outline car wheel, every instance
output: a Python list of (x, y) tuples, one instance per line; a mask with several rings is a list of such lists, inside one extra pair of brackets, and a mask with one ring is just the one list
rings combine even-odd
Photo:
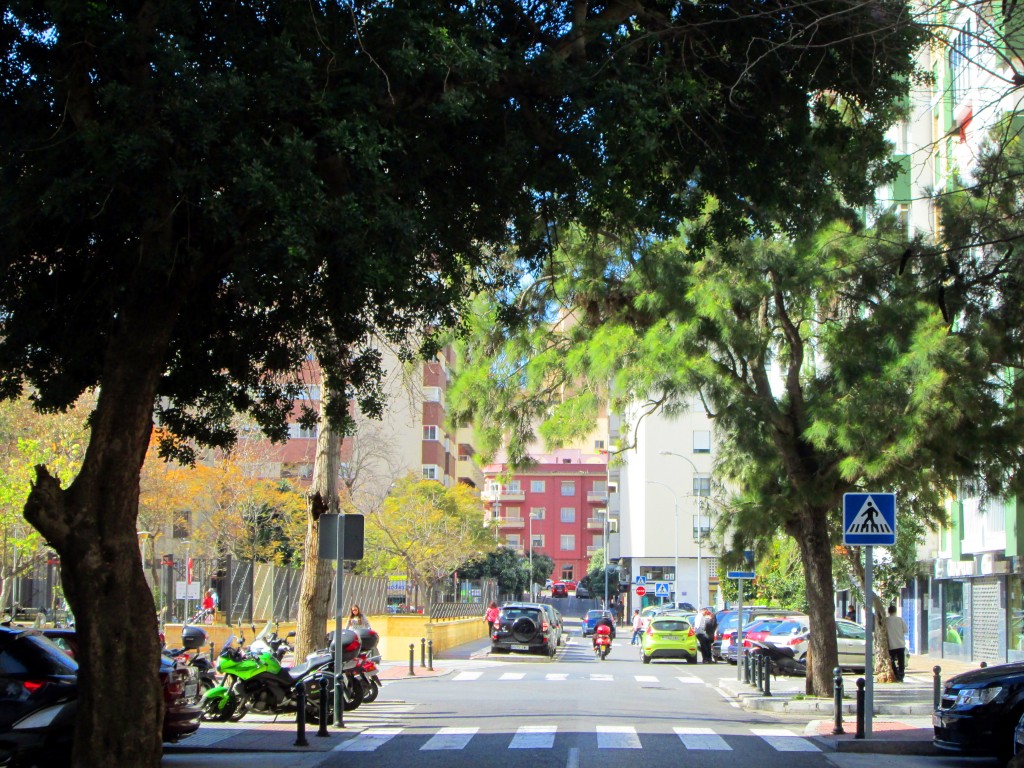
[(687, 663), (690, 664), (696, 664), (697, 662), (697, 658), (695, 654), (693, 655), (689, 655), (687, 658)]
[(642, 652), (641, 651), (641, 655), (640, 655), (642, 663), (647, 664), (651, 663), (651, 656), (647, 655)]

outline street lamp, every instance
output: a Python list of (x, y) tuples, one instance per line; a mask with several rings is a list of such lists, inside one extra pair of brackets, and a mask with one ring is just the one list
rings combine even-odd
[[(667, 484), (659, 481), (651, 480), (646, 480), (646, 484), (652, 484), (661, 486), (667, 489), (673, 496), (675, 507), (675, 555), (674, 588), (675, 602), (678, 603), (680, 594), (679, 589), (680, 580), (679, 561), (679, 503), (678, 496), (674, 490)], [(699, 596), (699, 580), (698, 582), (698, 598)]]
[[(702, 608), (704, 604), (702, 597), (703, 591), (701, 577), (702, 539), (701, 540), (702, 524), (700, 510), (700, 503), (699, 498), (696, 503), (698, 518), (697, 533), (697, 604), (695, 607), (698, 609)], [(684, 455), (669, 451), (660, 451), (659, 454), (677, 457), (682, 459), (688, 463), (694, 472), (694, 477), (700, 473), (696, 466), (689, 458)]]
[(531, 509), (529, 516), (528, 525), (529, 547), (528, 551), (529, 557), (530, 598), (532, 602), (535, 596), (534, 583), (533, 554), (532, 523), (534, 519), (534, 513)]

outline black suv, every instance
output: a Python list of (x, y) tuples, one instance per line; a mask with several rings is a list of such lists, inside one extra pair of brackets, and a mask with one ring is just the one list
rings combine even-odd
[(1024, 719), (1024, 663), (1011, 663), (970, 671), (950, 678), (944, 685), (939, 707), (933, 714), (934, 744), (941, 749), (966, 754), (993, 754), (1006, 758), (1013, 754), (1015, 739), (1015, 730)]
[(513, 651), (522, 651), (538, 653), (553, 657), (557, 650), (559, 639), (559, 629), (551, 620), (550, 608), (544, 605), (533, 603), (508, 603), (501, 607), (499, 617), (491, 637), (491, 652), (498, 653)]

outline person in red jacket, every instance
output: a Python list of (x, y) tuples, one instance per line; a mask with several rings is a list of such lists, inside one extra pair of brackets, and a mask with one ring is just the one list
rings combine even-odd
[(488, 635), (493, 636), (494, 629), (499, 617), (499, 609), (496, 602), (492, 601), (489, 606), (485, 614), (485, 620), (488, 625)]

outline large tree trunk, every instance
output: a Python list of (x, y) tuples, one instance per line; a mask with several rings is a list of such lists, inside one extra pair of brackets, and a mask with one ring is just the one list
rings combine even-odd
[(832, 569), (832, 552), (827, 520), (827, 510), (810, 509), (799, 515), (789, 533), (798, 541), (804, 566), (806, 595), (811, 629), (809, 646), (806, 691), (810, 695), (827, 697), (833, 695), (833, 670), (838, 660)]
[(300, 593), (295, 656), (300, 661), (313, 651), (324, 647), (325, 631), (330, 613), (331, 582), (334, 574), (330, 561), (318, 558), (319, 517), (326, 512), (337, 514), (339, 510), (338, 483), (341, 436), (327, 417), (327, 407), (334, 393), (325, 385), (321, 395), (320, 428), (313, 474), (307, 507), (307, 529), (305, 543), (305, 562)]
[(161, 759), (163, 701), (157, 672), (159, 668), (158, 628), (153, 599), (145, 579), (136, 534), (140, 474), (152, 430), (152, 416), (157, 387), (178, 305), (175, 294), (164, 281), (137, 281), (122, 306), (103, 366), (99, 396), (92, 420), (90, 441), (78, 477), (66, 488), (42, 466), (36, 467), (36, 480), (25, 507), (25, 518), (38, 529), (59, 554), (65, 596), (74, 613), (81, 652), (73, 766), (121, 765), (142, 768), (157, 768)]
[[(895, 671), (888, 650), (888, 633), (885, 621), (886, 611), (880, 596), (873, 592), (871, 609), (864, 621), (874, 620), (874, 669), (876, 682), (889, 683), (896, 682)], [(848, 547), (846, 551), (847, 557), (857, 578), (863, 594), (866, 594), (866, 575), (865, 568), (862, 558), (862, 547)]]

